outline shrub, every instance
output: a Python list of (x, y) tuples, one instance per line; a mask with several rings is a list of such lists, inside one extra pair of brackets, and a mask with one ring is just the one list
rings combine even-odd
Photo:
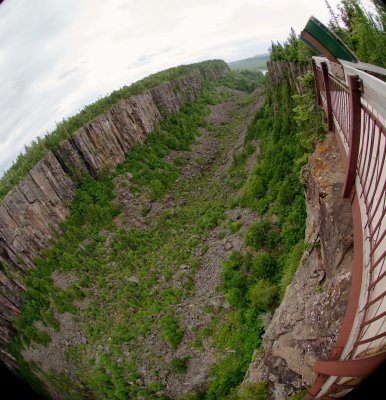
[(205, 398), (205, 394), (197, 391), (189, 391), (183, 395), (182, 400), (204, 400)]
[(227, 397), (228, 400), (268, 400), (268, 381), (262, 381), (256, 384), (254, 383), (242, 384), (237, 390)]
[(234, 221), (230, 221), (229, 224), (229, 228), (231, 232), (231, 233), (235, 233), (241, 228), (242, 224), (241, 222)]
[(258, 253), (253, 261), (252, 272), (253, 277), (257, 279), (265, 279), (269, 281), (274, 281), (277, 273), (277, 261), (273, 256), (266, 252)]
[(186, 357), (179, 358), (175, 358), (171, 360), (170, 367), (171, 373), (176, 374), (180, 374), (186, 372), (187, 368), (187, 364), (190, 358), (189, 356), (184, 356)]
[(279, 204), (286, 206), (291, 204), (293, 200), (295, 195), (296, 187), (293, 182), (290, 182), (287, 178), (282, 184), (279, 190), (278, 197), (277, 197)]
[(303, 254), (304, 248), (304, 244), (302, 240), (294, 246), (288, 255), (284, 256), (281, 260), (283, 264), (283, 270), (279, 285), (280, 289), (280, 296), (283, 297), (285, 293), (287, 286), (291, 283), (293, 276), (297, 269), (300, 261)]
[(161, 319), (159, 323), (159, 327), (162, 339), (174, 350), (176, 350), (181, 341), (183, 337), (183, 330), (179, 327), (177, 319), (172, 315), (169, 314)]
[(307, 393), (308, 393), (309, 389), (304, 389), (290, 396), (287, 400), (303, 400)]
[(271, 306), (276, 294), (276, 288), (271, 284), (267, 281), (263, 279), (260, 279), (249, 289), (248, 294), (249, 299), (252, 305), (257, 309), (261, 311), (266, 311)]
[(248, 228), (246, 234), (246, 244), (256, 249), (257, 250), (265, 246), (272, 248), (276, 246), (279, 240), (279, 236), (277, 232), (274, 231), (269, 220), (267, 219), (263, 219), (259, 221), (251, 224)]
[(258, 175), (253, 174), (244, 187), (240, 196), (239, 201), (240, 206), (244, 207), (248, 207), (252, 209), (256, 210), (256, 201), (264, 197), (267, 191), (267, 187), (262, 177)]
[(151, 381), (147, 386), (147, 388), (150, 392), (155, 393), (163, 389), (165, 387), (160, 382), (156, 381)]
[(220, 223), (224, 218), (224, 206), (221, 202), (217, 201), (212, 204), (209, 204), (207, 208), (202, 211), (201, 221), (199, 224), (199, 231), (207, 231), (211, 230), (220, 224)]

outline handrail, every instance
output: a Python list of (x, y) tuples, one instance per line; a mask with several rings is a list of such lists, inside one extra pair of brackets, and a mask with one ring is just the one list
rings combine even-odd
[[(305, 399), (327, 399), (338, 394), (342, 395), (352, 388), (354, 383), (371, 373), (382, 361), (386, 360), (386, 154), (386, 83), (363, 71), (363, 69), (372, 70), (367, 64), (356, 69), (354, 63), (341, 62), (344, 75), (336, 74), (336, 68), (327, 58), (313, 57), (312, 62), (318, 101), (326, 113), (329, 130), (335, 133), (346, 172), (343, 196), (351, 200), (354, 231), (354, 258), (351, 287), (347, 308), (337, 340), (327, 360), (320, 360), (315, 363), (314, 370), (317, 374), (314, 383)], [(374, 67), (373, 69), (382, 74), (384, 69)]]

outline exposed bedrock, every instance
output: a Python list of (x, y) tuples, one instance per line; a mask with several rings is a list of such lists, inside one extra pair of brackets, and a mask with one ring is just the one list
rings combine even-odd
[(280, 84), (285, 79), (296, 89), (297, 93), (302, 94), (303, 90), (301, 84), (297, 78), (306, 72), (310, 70), (309, 64), (302, 64), (279, 60), (274, 62), (271, 61), (267, 62), (267, 66), (269, 79), (269, 87), (271, 88)]

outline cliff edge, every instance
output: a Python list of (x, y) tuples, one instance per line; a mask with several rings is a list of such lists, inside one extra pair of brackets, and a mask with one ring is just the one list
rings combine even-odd
[(319, 144), (309, 158), (308, 164), (302, 169), (301, 177), (306, 196), (307, 214), (305, 241), (307, 245), (298, 269), (291, 283), (287, 288), (281, 304), (276, 310), (264, 334), (262, 348), (256, 351), (244, 381), (246, 383), (268, 380), (269, 384), (269, 399), (282, 400), (299, 390), (310, 386), (315, 378), (312, 367), (316, 360), (327, 357), (335, 342), (345, 311), (350, 285), (353, 254), (353, 228), (349, 201), (341, 197), (344, 178), (344, 170), (340, 159), (338, 146), (333, 135), (328, 133), (327, 138)]

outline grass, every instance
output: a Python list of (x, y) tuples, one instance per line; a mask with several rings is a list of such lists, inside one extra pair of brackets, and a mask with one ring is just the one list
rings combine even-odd
[(169, 314), (163, 317), (159, 322), (159, 328), (162, 339), (174, 350), (176, 350), (181, 342), (183, 337), (183, 330), (179, 327), (178, 320), (174, 316)]
[(178, 358), (173, 358), (170, 364), (170, 369), (172, 374), (178, 374), (185, 373), (187, 370), (187, 364), (190, 358), (189, 356), (184, 356), (186, 357)]
[(289, 397), (288, 396), (288, 400), (303, 400), (306, 395), (309, 391), (309, 389), (304, 389), (294, 394)]
[(268, 381), (262, 381), (257, 384), (250, 383), (243, 385), (237, 390), (231, 394), (228, 398), (230, 400), (267, 400), (268, 396)]

